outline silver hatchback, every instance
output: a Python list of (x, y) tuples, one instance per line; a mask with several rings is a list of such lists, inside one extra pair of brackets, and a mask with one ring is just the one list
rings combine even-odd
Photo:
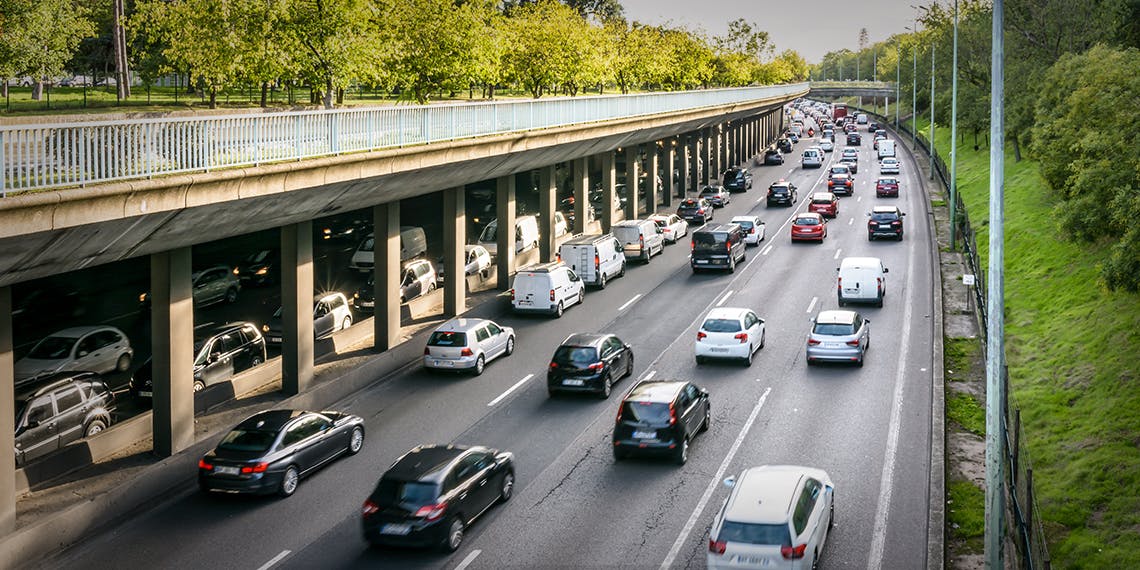
[(870, 336), (869, 326), (870, 322), (857, 312), (845, 310), (830, 310), (821, 312), (813, 321), (812, 329), (807, 340), (806, 358), (808, 366), (820, 362), (852, 362), (862, 367), (865, 353), (869, 346)]
[(515, 347), (515, 336), (513, 328), (499, 325), (492, 321), (484, 319), (456, 318), (445, 323), (433, 332), (424, 350), (423, 362), (425, 369), (462, 370), (469, 371), (476, 375), (482, 374), (486, 363), (500, 356), (511, 356)]

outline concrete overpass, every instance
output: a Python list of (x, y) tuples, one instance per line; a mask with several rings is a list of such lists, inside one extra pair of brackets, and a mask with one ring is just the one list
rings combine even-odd
[[(454, 105), (450, 135), (414, 137), (416, 125), (401, 122), (396, 144), (374, 145), (390, 132), (373, 130), (367, 114), (357, 111), (282, 114), (299, 124), (314, 117), (335, 136), (317, 152), (282, 159), (268, 152), (289, 132), (264, 131), (253, 117), (241, 117), (207, 134), (243, 141), (196, 165), (178, 164), (159, 151), (204, 148), (209, 139), (190, 121), (156, 121), (90, 142), (96, 126), (42, 126), (37, 133), (0, 129), (0, 185), (6, 190), (29, 188), (37, 191), (0, 198), (0, 416), (14, 417), (11, 284), (138, 256), (150, 256), (154, 377), (153, 450), (160, 455), (173, 455), (193, 442), (191, 245), (270, 228), (281, 228), (283, 329), (282, 386), (290, 394), (304, 392), (313, 376), (312, 292), (314, 287), (311, 220), (343, 211), (372, 208), (375, 235), (375, 351), (385, 351), (399, 342), (399, 200), (440, 191), (444, 192), (444, 267), (448, 275), (463, 275), (465, 234), (464, 184), (496, 179), (499, 227), (515, 226), (515, 173), (539, 171), (540, 258), (545, 261), (554, 257), (555, 164), (571, 165), (578, 231), (584, 231), (591, 181), (603, 187), (601, 226), (605, 232), (620, 214), (612, 209), (617, 188), (617, 150), (624, 152), (628, 198), (623, 216), (633, 219), (695, 189), (728, 166), (745, 162), (771, 143), (783, 129), (782, 104), (809, 93), (806, 85), (641, 96), (552, 100), (542, 112), (576, 119), (502, 128), (497, 121), (486, 134), (463, 135), (461, 105)], [(0, 532), (15, 527), (13, 432), (0, 432)], [(497, 247), (499, 286), (506, 290), (515, 267), (512, 233), (501, 230)], [(463, 311), (465, 294), (463, 279), (446, 280), (443, 311), (450, 316)], [(353, 127), (370, 141), (363, 149), (343, 146), (340, 127)], [(494, 111), (516, 118), (525, 104), (533, 117), (535, 103), (501, 104)], [(621, 111), (598, 120), (584, 111), (606, 104)], [(169, 141), (147, 144), (146, 135), (161, 129), (175, 133)], [(116, 171), (116, 160), (128, 161), (127, 146), (135, 149), (136, 167)], [(637, 189), (643, 157), (647, 175), (644, 205)], [(209, 162), (217, 156), (245, 157), (228, 163)], [(404, 114), (427, 117), (427, 110), (413, 107)], [(602, 174), (600, 180), (590, 181), (591, 165)], [(434, 124), (425, 119), (418, 125), (431, 132)]]
[(889, 99), (896, 96), (896, 88), (893, 82), (845, 81), (816, 81), (809, 84), (809, 96), (816, 98), (867, 97), (876, 98), (880, 97)]

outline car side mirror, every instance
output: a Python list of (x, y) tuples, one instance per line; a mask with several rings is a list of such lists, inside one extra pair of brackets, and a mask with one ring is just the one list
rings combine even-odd
[(889, 273), (889, 268), (883, 268), (883, 272), (885, 273)]
[(723, 481), (723, 485), (728, 488), (732, 488), (735, 486), (736, 480), (735, 476), (727, 476)]
[(32, 420), (27, 422), (26, 421), (25, 428), (28, 429), (32, 429), (36, 428), (40, 426), (40, 421), (36, 420)]
[(866, 324), (870, 324), (871, 321), (868, 319), (864, 319), (864, 323)]
[(77, 353), (78, 358), (79, 357), (83, 357), (88, 355), (90, 353), (89, 352), (85, 350), (82, 350)]

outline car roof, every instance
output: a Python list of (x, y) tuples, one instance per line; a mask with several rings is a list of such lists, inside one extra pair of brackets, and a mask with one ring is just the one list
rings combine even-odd
[(15, 395), (15, 401), (19, 402), (25, 400), (38, 396), (56, 389), (61, 386), (77, 381), (100, 381), (101, 377), (97, 374), (93, 372), (83, 371), (64, 371), (38, 377), (33, 385), (27, 387), (17, 391)]
[(740, 228), (735, 224), (730, 223), (726, 224), (707, 224), (699, 229), (694, 231), (694, 234), (703, 233), (712, 233), (727, 232), (731, 231), (735, 228)]
[(744, 314), (751, 311), (750, 309), (737, 307), (716, 307), (709, 311), (705, 318), (706, 321), (710, 319), (739, 319), (743, 318)]
[(435, 332), (468, 332), (485, 325), (491, 321), (487, 319), (469, 318), (454, 318), (440, 325)]
[(827, 310), (819, 312), (815, 320), (816, 323), (836, 324), (853, 324), (858, 313), (854, 311), (846, 310)]
[(875, 213), (899, 213), (900, 211), (897, 206), (886, 205), (884, 206), (874, 206), (872, 212)]
[(813, 199), (817, 198), (822, 198), (830, 200), (836, 199), (836, 195), (831, 192), (824, 192), (815, 192), (811, 195)]
[(868, 267), (879, 268), (882, 264), (881, 259), (876, 257), (845, 257), (841, 262), (841, 267), (855, 268)]
[(723, 192), (723, 187), (716, 185), (710, 185), (703, 188), (700, 193), (703, 194), (707, 192)]
[(729, 221), (733, 222), (742, 221), (756, 222), (760, 221), (759, 216), (753, 215), (739, 215), (734, 217)]
[(384, 478), (406, 481), (419, 481), (441, 483), (449, 465), (470, 450), (475, 449), (482, 450), (486, 448), (457, 445), (420, 445), (407, 452), (396, 461), (384, 474)]
[(677, 394), (686, 383), (682, 381), (644, 381), (634, 386), (623, 400), (628, 401), (658, 403), (668, 403), (673, 401)]
[(803, 470), (792, 466), (761, 466), (747, 469), (739, 476), (725, 510), (725, 519), (735, 522), (758, 524), (779, 524), (788, 522), (792, 513), (796, 498), (796, 492), (806, 474)]
[(625, 220), (612, 224), (611, 228), (614, 227), (637, 227), (641, 225), (650, 220), (646, 219), (628, 219), (630, 220)]
[(223, 324), (213, 323), (206, 323), (195, 327), (194, 332), (195, 340), (201, 339), (247, 326), (257, 328), (252, 323), (242, 322), (232, 322)]
[(613, 335), (602, 333), (575, 333), (568, 336), (561, 344), (561, 346), (594, 346)]
[(303, 410), (266, 410), (258, 413), (240, 422), (234, 429), (250, 430), (279, 431), (287, 424), (294, 419), (309, 413), (311, 413)]
[[(553, 262), (539, 263), (526, 266), (518, 270), (516, 274), (531, 273), (550, 273), (564, 267), (569, 267), (560, 261), (555, 261)], [(616, 227), (619, 224), (615, 224)]]
[(71, 327), (57, 331), (47, 336), (58, 337), (75, 337), (77, 338), (95, 331), (102, 330), (112, 330), (120, 334), (124, 334), (120, 330), (114, 327), (99, 325), (93, 325), (89, 326), (83, 326)]
[(818, 218), (822, 219), (822, 215), (818, 213), (814, 212), (801, 212), (796, 215), (796, 219), (807, 217)]

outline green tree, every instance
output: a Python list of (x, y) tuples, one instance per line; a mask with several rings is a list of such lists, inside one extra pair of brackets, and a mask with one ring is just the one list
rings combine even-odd
[(628, 93), (632, 86), (661, 81), (664, 76), (664, 59), (662, 55), (663, 35), (662, 30), (635, 22), (631, 23), (616, 19), (606, 22), (604, 29), (609, 42), (609, 51), (612, 55), (610, 62), (614, 79), (622, 94)]
[(485, 15), (480, 9), (491, 9), (489, 4), (466, 3), (456, 7), (454, 0), (403, 0), (394, 3), (382, 26), (382, 37), (388, 47), (383, 63), (393, 76), (393, 82), (420, 104), (426, 103), (431, 93), (442, 90), (466, 89), (476, 76), (479, 59), (479, 40), (484, 34)]
[(386, 4), (369, 0), (289, 0), (282, 23), (285, 35), (299, 48), (295, 55), (297, 72), (311, 84), (320, 95), (325, 108), (333, 108), (335, 95), (354, 81), (381, 79), (384, 73), (379, 63), (383, 60), (384, 50), (380, 42), (379, 26), (384, 17), (396, 10), (400, 0), (387, 0)]
[(588, 25), (573, 9), (552, 0), (542, 0), (533, 3), (525, 4), (510, 12), (508, 27), (510, 31), (509, 42), (504, 58), (508, 77), (522, 85), (533, 97), (538, 98), (555, 86), (569, 82), (579, 82), (582, 62), (594, 52), (582, 43), (587, 36), (582, 29)]
[(84, 4), (68, 0), (0, 0), (0, 14), (4, 14), (3, 27), (0, 31), (0, 44), (5, 45), (0, 51), (0, 74), (26, 75), (34, 79), (32, 100), (41, 100), (44, 82), (53, 80), (63, 73), (66, 65), (72, 58), (81, 40), (95, 33), (94, 23), (88, 18), (88, 10)]
[(705, 39), (698, 35), (683, 29), (667, 29), (663, 36), (663, 52), (665, 56), (665, 68), (664, 83), (672, 89), (677, 90), (690, 89), (698, 86), (707, 87), (715, 72), (713, 49)]

